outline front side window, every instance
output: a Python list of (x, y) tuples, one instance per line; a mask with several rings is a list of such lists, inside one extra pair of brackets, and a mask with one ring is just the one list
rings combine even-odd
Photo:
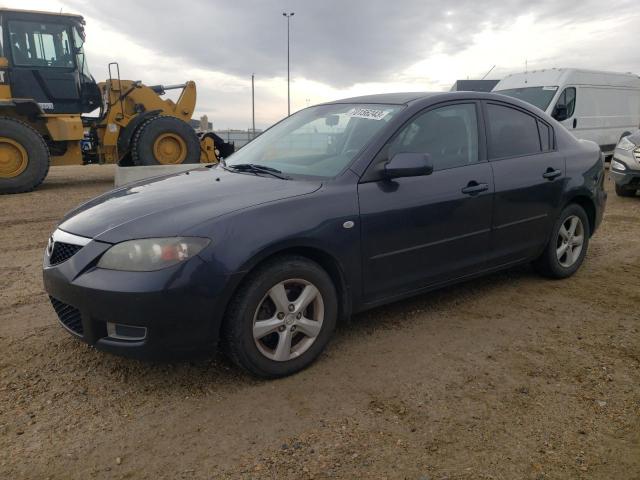
[(496, 104), (487, 104), (487, 120), (489, 136), (489, 154), (492, 159), (521, 156), (539, 153), (541, 149), (537, 120), (532, 116), (516, 109)]
[(346, 168), (360, 151), (403, 107), (396, 105), (370, 104), (329, 104), (304, 109), (279, 123), (226, 159), (226, 166), (231, 167), (243, 164), (252, 164), (269, 167), (288, 175), (332, 178)]
[(563, 90), (559, 97), (553, 112), (552, 115), (556, 120), (561, 121), (568, 119), (572, 117), (575, 111), (576, 97), (576, 89), (573, 87), (568, 87)]
[(10, 21), (8, 26), (11, 48), (14, 64), (19, 66), (40, 67), (57, 67), (70, 68), (74, 67), (73, 55), (67, 26), (63, 24), (20, 21)]
[(387, 147), (386, 158), (390, 159), (397, 153), (424, 153), (429, 154), (435, 170), (442, 170), (472, 164), (478, 162), (478, 134), (476, 110), (475, 104), (455, 104), (433, 109), (417, 116), (401, 129)]

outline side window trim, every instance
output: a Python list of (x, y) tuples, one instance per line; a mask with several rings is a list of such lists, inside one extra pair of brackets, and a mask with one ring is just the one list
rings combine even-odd
[(542, 147), (542, 136), (540, 133), (540, 126), (541, 124), (547, 127), (549, 132), (549, 138), (547, 147), (546, 151), (543, 147), (542, 153), (556, 151), (555, 131), (549, 123), (538, 117), (536, 117), (537, 121), (540, 139), (541, 145)]
[[(476, 123), (478, 131), (478, 160), (477, 164), (483, 163), (488, 161), (488, 153), (481, 101), (478, 99), (461, 99), (459, 100), (449, 100), (431, 105), (420, 110), (413, 115), (398, 127), (386, 140), (381, 148), (374, 156), (361, 177), (359, 183), (365, 183), (378, 181), (381, 179), (379, 174), (380, 168), (375, 168), (380, 164), (385, 164), (379, 157), (389, 145), (404, 129), (408, 125), (420, 116), (433, 110), (454, 105), (474, 104), (476, 113)], [(390, 160), (386, 158), (385, 162)]]
[[(552, 152), (557, 150), (555, 130), (547, 121), (539, 117), (533, 113), (516, 105), (505, 103), (495, 100), (484, 100), (481, 102), (481, 106), (483, 121), (483, 125), (486, 137), (485, 141), (486, 149), (487, 161), (491, 162), (514, 158), (526, 157)], [(539, 144), (542, 145), (542, 140), (540, 134), (538, 123), (539, 121), (549, 127), (551, 137), (550, 141), (551, 147), (549, 150), (515, 156), (499, 157), (491, 158), (489, 150), (490, 136), (489, 129), (485, 122), (488, 121), (487, 106), (490, 104), (510, 108), (530, 116), (536, 120), (536, 126), (538, 133)]]

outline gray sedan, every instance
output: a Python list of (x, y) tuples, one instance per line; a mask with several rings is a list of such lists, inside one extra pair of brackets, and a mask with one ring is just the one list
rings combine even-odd
[(635, 196), (636, 192), (640, 189), (640, 129), (634, 133), (628, 136), (622, 138), (616, 147), (610, 166), (610, 174), (615, 183), (616, 194), (620, 196)]

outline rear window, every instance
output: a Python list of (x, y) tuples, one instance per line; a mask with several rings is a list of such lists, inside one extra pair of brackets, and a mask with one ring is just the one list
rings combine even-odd
[(495, 104), (487, 104), (487, 115), (489, 135), (489, 156), (494, 159), (498, 158), (513, 157), (533, 154), (541, 152), (540, 138), (538, 130), (538, 121), (533, 116), (512, 108)]

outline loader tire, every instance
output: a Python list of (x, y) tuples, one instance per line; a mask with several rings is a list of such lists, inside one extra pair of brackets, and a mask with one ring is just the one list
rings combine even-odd
[(50, 158), (48, 147), (39, 132), (24, 122), (8, 117), (0, 117), (0, 194), (6, 194), (23, 193), (33, 190), (43, 182), (49, 170)]
[(200, 145), (197, 135), (191, 126), (185, 122), (175, 117), (159, 115), (144, 122), (137, 130), (132, 141), (131, 157), (133, 164), (137, 166), (187, 164), (200, 163)]

